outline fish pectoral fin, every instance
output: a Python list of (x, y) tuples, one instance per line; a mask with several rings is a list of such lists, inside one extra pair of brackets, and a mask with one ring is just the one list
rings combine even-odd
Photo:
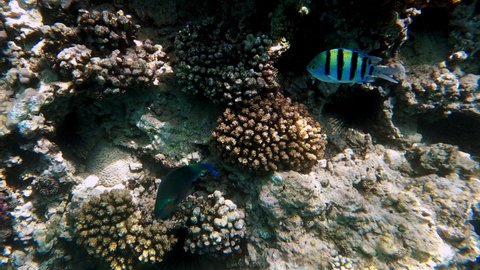
[(383, 59), (379, 57), (375, 56), (373, 56), (369, 55), (368, 58), (372, 61), (372, 65), (373, 63), (374, 65), (382, 61)]
[(375, 67), (377, 72), (376, 77), (382, 78), (383, 79), (394, 83), (398, 83), (399, 82), (392, 78), (393, 75), (397, 75), (400, 74), (400, 70), (399, 70), (396, 68), (387, 66), (379, 65)]
[(378, 76), (376, 77), (378, 77), (391, 82), (394, 83), (398, 83), (398, 81), (397, 81), (391, 77), (385, 74), (380, 73), (376, 75)]

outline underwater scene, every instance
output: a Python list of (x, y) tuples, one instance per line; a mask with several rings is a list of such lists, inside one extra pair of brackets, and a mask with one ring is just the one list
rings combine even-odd
[(480, 0), (30, 0), (0, 0), (0, 270), (341, 270), (455, 270), (480, 269)]

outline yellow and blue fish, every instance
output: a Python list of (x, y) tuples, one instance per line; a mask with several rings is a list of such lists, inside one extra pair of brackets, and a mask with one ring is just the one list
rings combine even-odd
[(399, 83), (395, 80), (391, 76), (400, 72), (396, 69), (388, 66), (378, 65), (378, 64), (382, 59), (378, 57), (369, 55), (365, 53), (350, 49), (339, 48), (324, 51), (319, 54), (308, 64), (307, 69), (315, 78), (325, 82), (336, 83), (356, 83), (373, 82), (377, 78), (384, 79), (394, 83)]

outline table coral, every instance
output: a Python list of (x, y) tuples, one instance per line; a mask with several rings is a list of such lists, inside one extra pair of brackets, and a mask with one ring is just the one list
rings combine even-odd
[(313, 119), (302, 104), (296, 103), (278, 93), (270, 93), (263, 97), (258, 97), (248, 102), (245, 107), (237, 110), (228, 107), (218, 121), (217, 128), (212, 132), (214, 146), (227, 161), (238, 164), (247, 169), (255, 171), (298, 170), (307, 170), (314, 166), (323, 156), (326, 140), (326, 136), (323, 132), (318, 122)]
[(264, 91), (278, 88), (276, 77), (277, 71), (272, 62), (284, 51), (288, 48), (287, 44), (274, 44), (273, 40), (265, 35), (258, 35), (248, 34), (241, 31), (237, 32), (229, 31), (211, 21), (206, 21), (199, 25), (189, 25), (178, 33), (175, 43), (177, 62), (175, 66), (176, 75), (184, 91), (193, 94), (201, 94), (217, 103), (225, 103), (229, 104), (238, 103), (251, 98)]

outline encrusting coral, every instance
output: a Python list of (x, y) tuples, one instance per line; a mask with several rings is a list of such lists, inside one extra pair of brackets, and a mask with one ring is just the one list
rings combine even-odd
[(244, 219), (245, 215), (244, 210), (237, 207), (237, 205), (230, 200), (224, 198), (222, 193), (218, 190), (206, 197), (189, 197), (189, 199), (183, 207), (185, 214), (186, 225), (188, 228), (188, 235), (184, 245), (184, 249), (189, 252), (198, 254), (213, 253), (219, 253), (228, 254), (240, 249), (239, 245), (241, 240), (245, 235), (246, 228)]
[(85, 247), (88, 253), (102, 259), (109, 264), (112, 269), (131, 269), (137, 263), (148, 263), (161, 262), (166, 251), (170, 250), (177, 240), (177, 239), (167, 233), (166, 229), (161, 224), (155, 223), (147, 225), (140, 224), (140, 214), (132, 200), (131, 196), (127, 190), (111, 190), (100, 195), (100, 197), (94, 197), (82, 205), (75, 215), (75, 222), (74, 226), (77, 243)]
[(326, 143), (326, 136), (323, 132), (318, 122), (313, 119), (302, 104), (296, 103), (278, 93), (269, 93), (263, 97), (258, 97), (248, 102), (245, 107), (238, 110), (227, 108), (218, 120), (217, 128), (212, 132), (214, 147), (220, 152), (222, 157), (233, 163), (237, 163), (250, 170), (259, 171), (296, 170), (308, 170), (318, 162), (323, 156)]
[(277, 71), (273, 66), (273, 62), (281, 53), (287, 49), (288, 45), (280, 43), (276, 44), (266, 35), (254, 35), (224, 30), (212, 21), (206, 21), (199, 25), (189, 25), (183, 30), (178, 33), (175, 43), (177, 62), (175, 69), (178, 80), (184, 91), (193, 94), (199, 93), (217, 103), (225, 103), (229, 104), (238, 103), (251, 98), (266, 90), (272, 90), (278, 88), (276, 77)]

